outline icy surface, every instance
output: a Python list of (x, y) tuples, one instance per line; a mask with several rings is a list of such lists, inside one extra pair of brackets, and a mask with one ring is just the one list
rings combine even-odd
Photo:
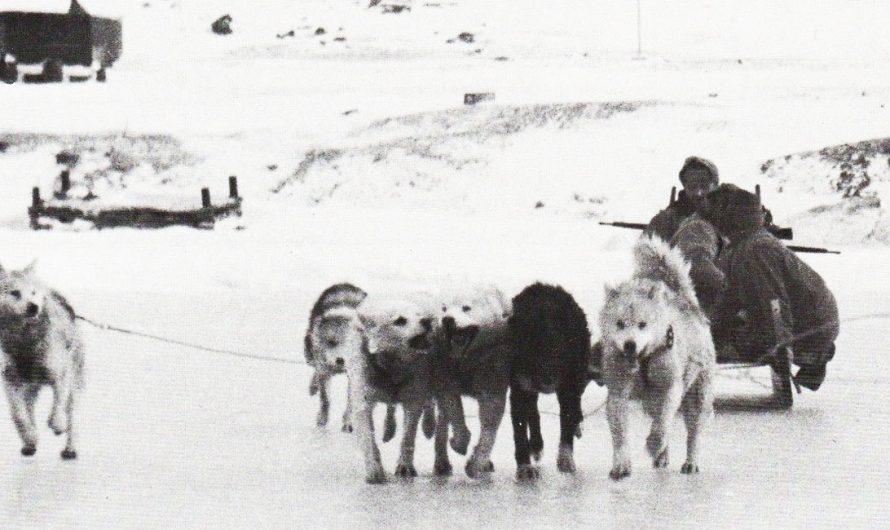
[[(62, 442), (43, 427), (37, 456), (25, 460), (5, 406), (0, 413), (0, 525), (5, 528), (486, 527), (496, 528), (886, 527), (885, 492), (890, 488), (886, 356), (890, 311), (890, 251), (869, 234), (883, 208), (835, 222), (839, 196), (822, 186), (826, 168), (791, 164), (785, 175), (762, 174), (765, 160), (888, 135), (890, 45), (884, 28), (890, 7), (877, 1), (831, 0), (812, 6), (792, 1), (643, 1), (643, 59), (636, 59), (636, 6), (624, 1), (403, 2), (412, 10), (390, 15), (361, 1), (133, 1), (124, 20), (124, 54), (105, 84), (0, 85), (0, 138), (12, 143), (0, 157), (0, 263), (9, 270), (37, 259), (40, 276), (65, 294), (79, 313), (100, 323), (286, 362), (243, 359), (82, 325), (87, 339), (87, 387), (79, 417), (83, 433), (76, 462), (60, 461)], [(584, 396), (585, 436), (575, 444), (579, 471), (571, 477), (555, 471), (558, 417), (545, 413), (543, 476), (536, 486), (516, 483), (510, 420), (500, 426), (491, 480), (472, 481), (462, 473), (463, 458), (452, 454), (456, 475), (446, 480), (432, 478), (432, 443), (418, 439), (416, 480), (366, 486), (354, 437), (338, 431), (346, 382), (335, 378), (330, 425), (321, 431), (313, 424), (318, 401), (308, 395), (310, 370), (300, 363), (308, 310), (325, 286), (348, 280), (370, 291), (403, 291), (457, 281), (494, 281), (512, 294), (536, 279), (559, 283), (575, 295), (594, 327), (605, 284), (627, 276), (635, 232), (599, 226), (597, 220), (644, 221), (665, 203), (683, 157), (693, 153), (715, 159), (723, 179), (751, 188), (759, 183), (779, 223), (794, 222), (795, 243), (838, 247), (841, 256), (806, 255), (835, 292), (843, 319), (837, 354), (822, 390), (799, 395), (791, 412), (770, 412), (750, 406), (770, 393), (768, 371), (721, 371), (717, 387), (721, 405), (704, 439), (701, 475), (681, 476), (684, 432), (679, 421), (673, 432), (670, 469), (654, 471), (645, 456), (643, 418), (634, 420), (634, 474), (622, 483), (610, 482), (611, 442), (602, 409), (605, 390), (591, 385)], [(60, 169), (53, 155), (83, 139), (103, 147), (108, 135), (132, 140), (140, 135), (168, 135), (182, 146), (123, 151), (143, 161), (122, 174), (109, 172), (101, 149), (74, 170), (73, 177), (99, 173), (110, 203), (148, 193), (193, 198), (204, 184), (220, 197), (227, 175), (238, 174), (245, 214), (214, 229), (28, 231), (26, 211), (32, 185), (51, 191)], [(461, 105), (464, 92), (496, 92), (496, 102), (469, 109)], [(218, 38), (208, 27), (225, 12), (233, 15), (235, 34)], [(381, 444), (385, 469), (393, 471), (399, 444)], [(541, 399), (542, 410), (558, 411), (553, 397)], [(621, 112), (599, 113), (602, 104), (621, 105)], [(474, 32), (475, 42), (454, 41), (461, 32)], [(41, 418), (48, 414), (49, 394), (39, 404)]]

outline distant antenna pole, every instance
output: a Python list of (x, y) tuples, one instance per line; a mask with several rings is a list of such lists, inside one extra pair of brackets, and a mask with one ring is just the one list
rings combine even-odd
[(638, 44), (638, 49), (637, 56), (638, 58), (642, 56), (641, 35), (641, 0), (637, 0), (637, 22)]

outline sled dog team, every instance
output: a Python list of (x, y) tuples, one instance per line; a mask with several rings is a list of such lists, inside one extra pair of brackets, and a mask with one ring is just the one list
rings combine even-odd
[[(704, 422), (711, 413), (715, 354), (707, 318), (699, 307), (683, 255), (657, 238), (644, 238), (634, 247), (635, 269), (631, 278), (616, 287), (606, 287), (606, 301), (599, 317), (601, 359), (592, 353), (587, 318), (572, 296), (560, 287), (535, 283), (511, 299), (490, 285), (438, 297), (421, 294), (394, 299), (371, 296), (349, 284), (337, 284), (324, 291), (312, 310), (305, 342), (306, 359), (315, 369), (309, 392), (320, 396), (319, 425), (327, 424), (329, 412), (328, 381), (335, 373), (347, 373), (349, 393), (343, 428), (356, 434), (364, 457), (366, 480), (375, 483), (387, 480), (375, 439), (372, 413), (375, 402), (388, 404), (383, 440), (391, 439), (396, 433), (394, 406), (399, 403), (404, 410), (400, 453), (394, 474), (405, 478), (418, 475), (413, 461), (416, 434), (421, 421), (425, 436), (434, 438), (436, 475), (450, 475), (449, 448), (459, 454), (467, 454), (472, 436), (465, 422), (461, 398), (467, 396), (478, 400), (480, 429), (464, 470), (472, 478), (494, 470), (490, 457), (509, 396), (518, 479), (536, 479), (543, 446), (537, 400), (539, 393), (556, 393), (561, 413), (557, 466), (561, 472), (574, 472), (573, 440), (580, 435), (581, 397), (593, 371), (599, 371), (608, 391), (606, 409), (615, 455), (609, 477), (618, 480), (631, 474), (627, 435), (629, 401), (638, 399), (653, 421), (646, 445), (656, 467), (668, 466), (668, 431), (677, 411), (682, 413), (688, 434), (684, 473), (698, 472), (698, 440)], [(83, 384), (84, 353), (74, 310), (60, 294), (40, 283), (30, 265), (19, 271), (0, 270), (0, 365), (12, 419), (22, 441), (21, 455), (34, 456), (39, 438), (33, 406), (43, 385), (52, 388), (53, 402), (48, 424), (56, 435), (67, 434), (62, 459), (76, 459), (76, 407)]]
[(705, 422), (712, 413), (712, 384), (716, 363), (709, 321), (699, 305), (689, 273), (690, 267), (680, 252), (656, 237), (641, 239), (634, 248), (634, 270), (631, 277), (616, 287), (606, 287), (605, 302), (599, 316), (601, 338), (593, 349), (587, 319), (571, 295), (559, 287), (535, 282), (510, 300), (495, 286), (478, 286), (438, 295), (419, 293), (394, 299), (371, 295), (348, 283), (333, 285), (322, 293), (312, 310), (305, 340), (306, 359), (315, 369), (309, 391), (321, 397), (317, 425), (326, 425), (329, 411), (327, 384), (332, 374), (348, 374), (348, 399), (342, 429), (356, 433), (363, 455), (367, 482), (380, 483), (387, 479), (375, 438), (372, 414), (375, 403), (387, 404), (383, 441), (391, 439), (396, 432), (394, 408), (397, 403), (404, 409), (400, 453), (393, 473), (400, 477), (415, 477), (414, 450), (418, 426), (423, 419), (425, 436), (434, 438), (434, 474), (450, 475), (449, 449), (466, 456), (472, 436), (465, 422), (461, 398), (467, 396), (478, 401), (480, 431), (464, 468), (468, 476), (475, 478), (494, 470), (490, 457), (509, 396), (518, 480), (535, 480), (544, 445), (537, 402), (539, 393), (558, 395), (560, 431), (557, 459), (558, 471), (570, 473), (576, 469), (573, 453), (574, 437), (581, 438), (581, 397), (589, 381), (595, 377), (607, 386), (606, 414), (613, 442), (613, 464), (609, 476), (618, 481), (632, 472), (628, 449), (628, 417), (631, 400), (639, 401), (653, 423), (645, 444), (655, 467), (666, 467), (669, 462), (668, 434), (674, 417), (681, 412), (687, 431), (686, 457), (680, 472), (687, 474), (699, 472), (699, 438)]

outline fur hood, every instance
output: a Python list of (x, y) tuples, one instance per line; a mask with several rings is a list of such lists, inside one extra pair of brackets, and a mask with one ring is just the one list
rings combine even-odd
[(700, 212), (703, 217), (710, 222), (724, 235), (728, 236), (735, 233), (756, 231), (763, 227), (764, 223), (763, 207), (758, 196), (731, 184), (722, 184), (708, 195), (705, 203)]
[(684, 176), (688, 170), (695, 168), (699, 169), (703, 169), (709, 172), (714, 183), (715, 184), (719, 184), (719, 173), (715, 164), (711, 161), (707, 159), (695, 156), (690, 156), (685, 160), (683, 165), (679, 172), (679, 178), (682, 184), (684, 181)]

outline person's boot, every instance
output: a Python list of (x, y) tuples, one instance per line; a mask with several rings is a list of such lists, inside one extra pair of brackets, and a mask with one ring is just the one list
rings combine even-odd
[(818, 365), (803, 365), (794, 377), (795, 382), (804, 387), (814, 391), (818, 390), (826, 377), (826, 364), (822, 364)]

